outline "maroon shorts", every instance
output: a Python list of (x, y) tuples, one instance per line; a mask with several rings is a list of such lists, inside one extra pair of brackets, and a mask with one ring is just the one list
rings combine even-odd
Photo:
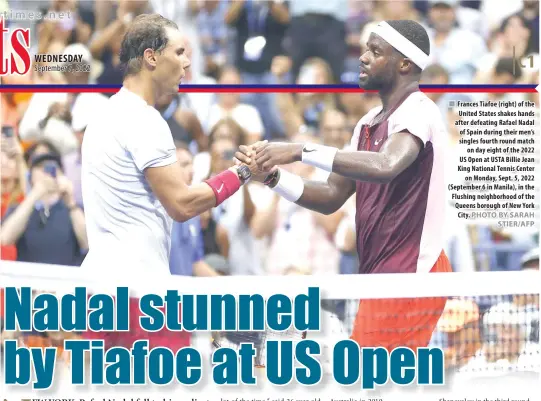
[[(141, 328), (139, 321), (139, 317), (144, 315), (139, 310), (139, 298), (130, 298), (129, 305), (129, 331), (109, 332), (95, 332), (89, 331), (81, 333), (81, 337), (90, 340), (104, 340), (105, 350), (115, 346), (121, 346), (129, 349), (133, 347), (133, 343), (139, 340), (149, 340), (149, 349), (157, 347), (166, 347), (170, 349), (174, 352), (184, 347), (190, 346), (190, 333), (183, 331), (169, 331), (165, 326), (162, 330), (154, 332), (148, 332)], [(179, 319), (180, 317), (180, 308), (179, 310)], [(163, 311), (163, 308), (158, 308)]]

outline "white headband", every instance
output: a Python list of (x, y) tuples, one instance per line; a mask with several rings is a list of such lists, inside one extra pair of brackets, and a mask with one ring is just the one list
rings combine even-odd
[(392, 27), (387, 22), (380, 22), (374, 29), (372, 32), (378, 35), (398, 51), (411, 60), (423, 70), (429, 64), (429, 56), (427, 55), (420, 49)]

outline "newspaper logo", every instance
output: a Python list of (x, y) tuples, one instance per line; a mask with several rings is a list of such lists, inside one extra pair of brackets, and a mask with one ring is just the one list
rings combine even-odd
[[(7, 27), (3, 17), (0, 14), (0, 28), (2, 37), (0, 43), (0, 76), (11, 75), (15, 74), (22, 75), (27, 74), (31, 67), (30, 48), (30, 29), (24, 29), (20, 28), (13, 30), (10, 34), (10, 30)], [(8, 52), (4, 47), (4, 43), (10, 43), (11, 50)], [(17, 61), (15, 57), (16, 56), (22, 61), (23, 69)], [(7, 40), (4, 42), (5, 38), (4, 34), (7, 34)]]

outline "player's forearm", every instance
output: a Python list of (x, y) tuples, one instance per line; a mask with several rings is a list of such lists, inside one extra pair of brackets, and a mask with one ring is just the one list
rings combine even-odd
[(151, 167), (144, 169), (145, 177), (150, 187), (171, 218), (179, 222), (184, 222), (221, 203), (238, 191), (245, 180), (249, 178), (249, 172), (245, 166), (233, 167), (208, 179), (204, 183), (188, 186), (185, 181), (180, 165), (176, 162), (165, 166)]
[(326, 181), (306, 180), (296, 175), (282, 169), (279, 169), (271, 175), (266, 183), (274, 192), (288, 200), (313, 211), (327, 215), (334, 213), (340, 208), (355, 191), (355, 182), (339, 175), (331, 173)]
[[(411, 134), (407, 131), (401, 131), (390, 136), (378, 152), (364, 151), (346, 151), (327, 146), (308, 144), (304, 146), (295, 144), (290, 147), (280, 146), (286, 156), (292, 155), (293, 161), (301, 161), (307, 164), (355, 181), (386, 183), (391, 181), (412, 164), (416, 160), (424, 145), (421, 138)], [(261, 158), (265, 163), (265, 158), (270, 159), (264, 153)], [(268, 153), (272, 153), (273, 149), (264, 148)]]
[(327, 215), (334, 213), (341, 207), (343, 203), (341, 198), (334, 188), (330, 186), (327, 182), (318, 181), (304, 180), (304, 189), (300, 198), (295, 203), (303, 207), (322, 214)]
[(194, 217), (199, 215), (205, 211), (212, 208), (216, 205), (216, 197), (211, 187), (205, 183), (190, 186), (187, 191), (182, 191), (182, 192), (176, 203), (175, 213), (172, 217), (175, 221), (184, 222)]
[(208, 179), (203, 183), (188, 187), (184, 186), (180, 190), (175, 205), (174, 216), (172, 216), (176, 221), (184, 222), (196, 216), (213, 207), (217, 206), (230, 197), (242, 187), (242, 183), (236, 166), (229, 169)]

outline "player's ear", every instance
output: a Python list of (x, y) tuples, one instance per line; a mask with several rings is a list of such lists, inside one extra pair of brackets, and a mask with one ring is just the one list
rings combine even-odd
[(152, 67), (156, 67), (157, 61), (157, 56), (156, 52), (152, 49), (149, 48), (144, 51), (143, 57), (146, 63), (147, 63)]
[(406, 74), (410, 72), (413, 67), (413, 65), (412, 61), (408, 58), (403, 58), (400, 63), (400, 67), (399, 67), (401, 72)]

